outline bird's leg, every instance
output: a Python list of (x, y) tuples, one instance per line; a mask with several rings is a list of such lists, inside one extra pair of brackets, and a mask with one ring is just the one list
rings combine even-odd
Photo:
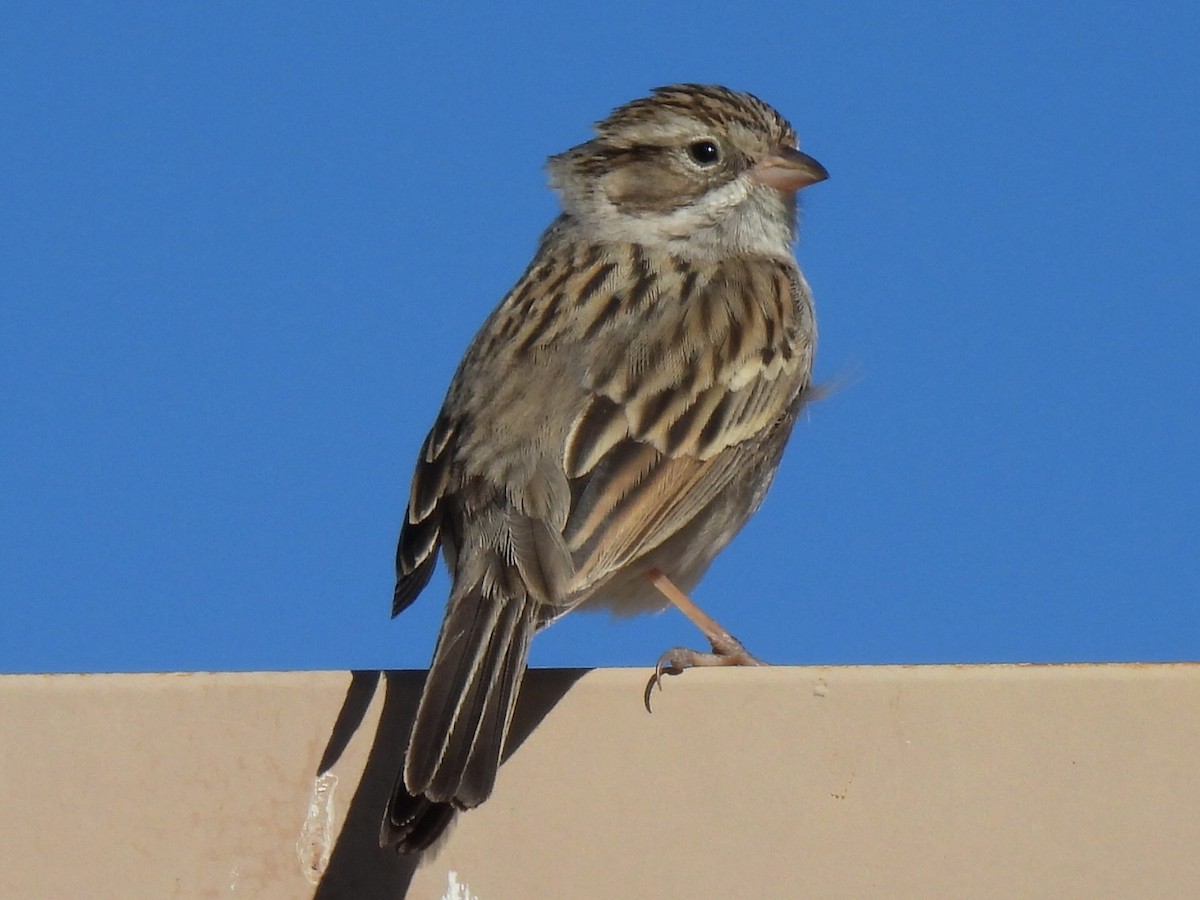
[(708, 666), (762, 666), (767, 664), (750, 654), (740, 642), (701, 609), (662, 572), (657, 569), (651, 569), (643, 575), (647, 580), (701, 630), (710, 643), (712, 651), (707, 653), (680, 647), (673, 648), (662, 655), (658, 661), (651, 684), (661, 686), (661, 676), (666, 672), (677, 674), (687, 667)]

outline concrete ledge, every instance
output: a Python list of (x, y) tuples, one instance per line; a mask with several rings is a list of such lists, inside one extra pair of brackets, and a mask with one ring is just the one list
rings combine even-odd
[(1191, 897), (1200, 895), (1200, 665), (787, 668), (694, 671), (667, 681), (650, 716), (642, 706), (647, 670), (534, 671), (519, 712), (518, 742), (490, 802), (461, 818), (442, 845), (422, 860), (399, 858), (376, 847), (378, 824), (422, 678), (421, 673), (294, 673), (7, 676), (0, 679), (0, 760), (7, 780), (0, 848), (0, 896), (18, 898), (438, 898), (454, 877), (481, 900), (508, 898), (899, 897)]

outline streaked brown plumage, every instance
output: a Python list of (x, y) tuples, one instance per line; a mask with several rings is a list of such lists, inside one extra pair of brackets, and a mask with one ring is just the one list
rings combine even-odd
[(646, 576), (656, 571), (687, 591), (760, 504), (809, 388), (816, 333), (810, 292), (793, 258), (796, 189), (827, 177), (819, 164), (796, 150), (796, 134), (776, 112), (753, 96), (713, 86), (678, 85), (622, 107), (597, 126), (597, 138), (551, 159), (549, 169), (565, 210), (546, 232), (529, 268), (472, 340), (450, 387), (442, 410), (421, 449), (399, 545), (393, 615), (405, 609), (426, 585), (441, 546), (454, 583), (400, 778), (383, 824), (380, 842), (411, 851), (427, 847), (456, 809), (476, 807), (492, 790), (533, 634), (573, 608), (604, 606), (623, 613), (659, 609), (667, 602)]

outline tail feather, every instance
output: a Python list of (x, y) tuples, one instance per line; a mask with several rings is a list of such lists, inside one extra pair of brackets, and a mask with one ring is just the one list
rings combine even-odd
[(381, 828), (380, 847), (395, 846), (399, 852), (412, 853), (424, 851), (441, 835), (455, 814), (455, 807), (449, 803), (435, 803), (422, 796), (413, 796), (408, 793), (401, 774), (396, 781)]
[(490, 595), (476, 587), (451, 599), (413, 727), (404, 769), (397, 781), (381, 831), (381, 843), (397, 845), (404, 853), (420, 850), (433, 841), (457, 809), (469, 809), (486, 800), (493, 788), (525, 668), (531, 638), (537, 629), (537, 604), (522, 591), (504, 591), (504, 596)]
[[(469, 746), (469, 751), (461, 766), (461, 775), (454, 791), (455, 803), (468, 808), (476, 806), (488, 797), (492, 792), (524, 672), (530, 641), (534, 632), (531, 612), (533, 605), (527, 601), (520, 604), (508, 603), (503, 610), (486, 657), (487, 670), (479, 680), (486, 687), (486, 696), (480, 696), (481, 703), (473, 712), (475, 723), (473, 740), (467, 740), (466, 728), (456, 729), (464, 739), (462, 746)], [(451, 760), (448, 753), (444, 771), (458, 771), (458, 760)], [(442, 783), (439, 787), (449, 788), (449, 784)], [(466, 717), (460, 717), (460, 722), (466, 722)]]
[(479, 715), (478, 709), (486, 698), (487, 687), (483, 671), (503, 604), (474, 591), (451, 598), (413, 725), (404, 768), (404, 779), (412, 793), (430, 795), (432, 799), (443, 801), (453, 799), (453, 785), (430, 791), (436, 776), (453, 777), (454, 755), (465, 751), (455, 743), (474, 742)]

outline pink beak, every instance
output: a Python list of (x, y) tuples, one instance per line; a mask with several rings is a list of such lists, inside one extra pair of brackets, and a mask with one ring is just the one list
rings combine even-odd
[(764, 185), (782, 191), (795, 191), (829, 178), (827, 170), (816, 160), (794, 148), (782, 147), (760, 161), (751, 169), (751, 178)]

